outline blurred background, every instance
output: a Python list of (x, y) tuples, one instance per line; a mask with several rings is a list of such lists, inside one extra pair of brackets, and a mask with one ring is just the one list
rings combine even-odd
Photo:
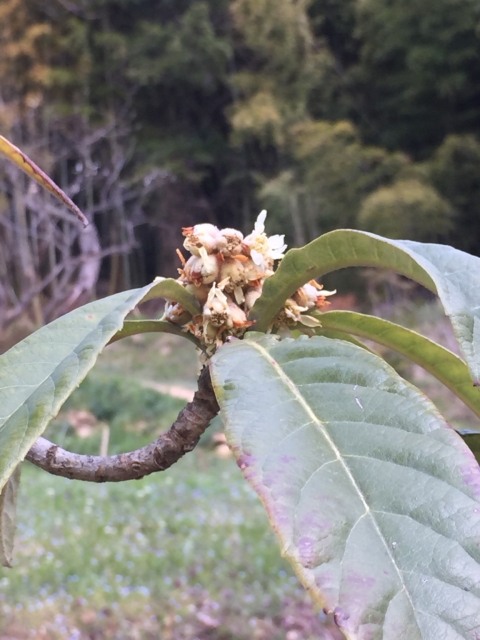
[(0, 133), (22, 148), (62, 187), (94, 224), (84, 233), (62, 206), (3, 160), (0, 165), (0, 324), (3, 329), (25, 316), (38, 325), (91, 298), (147, 283), (156, 275), (175, 275), (178, 262), (174, 249), (181, 244), (181, 227), (204, 221), (249, 231), (261, 207), (269, 209), (268, 231), (286, 233), (289, 246), (299, 246), (336, 227), (361, 228), (391, 237), (449, 243), (468, 252), (480, 253), (480, 4), (473, 0), (175, 0), (2, 0), (0, 7)]
[[(267, 233), (285, 233), (289, 246), (300, 246), (333, 228), (359, 228), (390, 237), (444, 243), (480, 256), (480, 2), (470, 0), (0, 0), (0, 132), (37, 162), (82, 209), (92, 223), (85, 232), (62, 206), (10, 164), (0, 159), (0, 352), (41, 325), (90, 300), (147, 283), (157, 275), (176, 276), (182, 226), (208, 222), (249, 232), (260, 209), (268, 208)], [(264, 513), (223, 446), (220, 425), (215, 425), (198, 450), (166, 474), (113, 488), (76, 484), (25, 468), (16, 567), (0, 571), (0, 639), (31, 637), (85, 639), (116, 638), (308, 640), (334, 637), (329, 622), (313, 608), (278, 553)], [(169, 336), (143, 336), (108, 347), (95, 373), (78, 390), (49, 430), (54, 441), (76, 450), (97, 454), (108, 431), (110, 454), (136, 447), (166, 428), (195, 388), (196, 358), (191, 346)], [(347, 272), (331, 275), (327, 285), (339, 289), (334, 306), (373, 311), (426, 333), (455, 351), (455, 343), (440, 311), (428, 294), (399, 277), (371, 270)], [(430, 393), (452, 423), (469, 426), (471, 415), (425, 375), (391, 354), (384, 353), (400, 371)]]

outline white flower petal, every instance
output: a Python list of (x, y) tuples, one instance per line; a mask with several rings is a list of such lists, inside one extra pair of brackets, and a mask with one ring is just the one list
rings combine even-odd
[(318, 296), (318, 295), (323, 295), (323, 292), (320, 294), (318, 289), (312, 285), (308, 283), (306, 283), (306, 284), (302, 286), (302, 290), (304, 291), (308, 298), (311, 298), (315, 301)]
[(284, 240), (285, 236), (276, 234), (269, 237), (268, 236), (268, 241), (269, 245), (272, 250), (280, 249), (282, 250), (287, 247), (284, 243)]
[(248, 309), (252, 308), (257, 299), (259, 298), (262, 292), (261, 288), (257, 287), (257, 288), (250, 289), (246, 291), (245, 297), (245, 301), (247, 309)]
[(216, 288), (215, 292), (215, 296), (218, 300), (224, 304), (227, 304), (227, 297), (220, 289)]
[(223, 290), (225, 287), (230, 281), (230, 277), (226, 276), (228, 277), (225, 278), (217, 284), (218, 289)]
[(273, 259), (280, 259), (284, 257), (284, 253), (288, 246), (284, 242), (284, 235), (275, 235), (271, 236), (267, 239), (269, 248), (270, 256)]
[(258, 216), (254, 226), (254, 232), (258, 234), (260, 234), (264, 232), (265, 228), (265, 220), (267, 215), (267, 211), (266, 210), (262, 210)]
[(317, 319), (311, 316), (307, 315), (301, 315), (300, 318), (300, 323), (308, 327), (314, 327), (321, 326), (321, 322)]
[(206, 306), (211, 306), (215, 299), (215, 298), (225, 305), (227, 304), (227, 298), (225, 294), (217, 287), (215, 283), (214, 283), (210, 290), (208, 294)]
[(237, 304), (240, 305), (244, 303), (245, 302), (245, 298), (244, 293), (241, 287), (237, 285), (234, 289), (234, 296)]
[(257, 251), (253, 249), (251, 251), (251, 258), (255, 265), (260, 266), (262, 266), (264, 262), (264, 258), (262, 254)]
[(211, 304), (215, 297), (216, 292), (215, 285), (210, 289), (210, 290), (207, 297), (207, 301), (205, 306), (209, 306)]

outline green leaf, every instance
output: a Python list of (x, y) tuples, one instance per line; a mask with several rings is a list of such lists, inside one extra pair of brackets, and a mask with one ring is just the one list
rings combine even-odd
[(10, 477), (0, 493), (0, 565), (9, 568), (12, 566), (14, 542), (14, 536), (16, 528), (16, 507), (21, 470), (21, 465), (19, 465)]
[[(345, 332), (339, 331), (325, 327), (308, 328), (308, 327), (303, 326), (298, 330), (296, 330), (291, 334), (296, 337), (295, 333), (298, 331), (298, 335), (306, 335), (310, 337), (314, 335), (324, 336), (328, 338), (345, 340), (365, 349), (372, 351), (365, 344), (351, 335)], [(315, 314), (311, 313), (310, 315), (315, 315), (320, 318), (320, 314)]]
[(334, 613), (335, 621), (349, 639), (400, 640), (476, 639), (480, 632), (480, 468), (461, 438), (448, 426), (432, 404), (420, 392), (400, 378), (382, 359), (348, 342), (319, 337), (277, 341), (273, 335), (254, 340), (235, 341), (222, 347), (212, 359), (212, 378), (226, 428), (227, 439), (247, 480), (261, 497), (281, 543), (282, 552), (293, 565), (302, 582), (321, 606)]
[(339, 269), (356, 266), (372, 266), (389, 268), (418, 282), (438, 295), (446, 313), (450, 318), (455, 334), (470, 370), (474, 381), (480, 381), (480, 348), (478, 344), (480, 333), (480, 258), (465, 253), (448, 246), (387, 239), (365, 232), (349, 230), (336, 230), (322, 236), (300, 249), (294, 249), (287, 252), (274, 275), (265, 281), (262, 295), (251, 310), (249, 318), (255, 321), (255, 331), (264, 332), (289, 296), (301, 286), (310, 280)]
[(468, 369), (464, 361), (454, 353), (414, 331), (383, 319), (359, 313), (347, 311), (333, 311), (313, 314), (322, 322), (321, 330), (336, 330), (341, 338), (341, 332), (369, 339), (396, 351), (422, 367), (455, 393), (476, 415), (480, 418), (480, 390), (473, 386)]
[[(143, 288), (124, 292), (92, 303), (73, 311), (39, 330), (16, 345), (0, 357), (0, 491), (19, 462), (23, 460), (29, 449), (43, 432), (50, 421), (58, 412), (61, 406), (90, 370), (104, 347), (123, 326), (125, 316), (138, 304), (148, 298), (164, 296), (168, 298), (185, 293), (189, 296), (177, 282), (168, 279), (158, 280)], [(187, 303), (188, 299), (184, 297), (181, 304)]]
[(203, 346), (198, 339), (194, 337), (191, 333), (182, 331), (181, 327), (178, 326), (167, 321), (152, 319), (154, 320), (135, 320), (125, 321), (123, 327), (109, 342), (112, 343), (127, 337), (144, 333), (159, 332), (172, 334), (186, 339), (192, 342), (197, 347), (203, 349)]
[(180, 303), (183, 307), (193, 315), (201, 313), (201, 307), (200, 303), (196, 297), (188, 292), (186, 289), (175, 280), (171, 278), (166, 278), (168, 279), (157, 277), (150, 287), (150, 289), (142, 301), (143, 302), (153, 299), (160, 298), (164, 298), (171, 301)]

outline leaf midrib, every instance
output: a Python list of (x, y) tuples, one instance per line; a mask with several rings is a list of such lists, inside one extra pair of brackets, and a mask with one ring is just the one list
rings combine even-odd
[(421, 632), (416, 616), (416, 612), (410, 594), (404, 581), (402, 572), (400, 568), (397, 564), (385, 539), (375, 519), (372, 514), (372, 511), (364, 495), (356, 481), (350, 469), (344, 460), (338, 448), (319, 419), (312, 410), (303, 396), (298, 390), (296, 386), (286, 374), (277, 362), (273, 360), (268, 351), (256, 342), (250, 342), (250, 346), (257, 350), (259, 353), (274, 370), (283, 384), (289, 389), (302, 408), (321, 433), (331, 448), (344, 470), (365, 509), (365, 513), (358, 519), (368, 515), (378, 536), (385, 548), (388, 556), (396, 572), (403, 591), (405, 592), (412, 610), (419, 632)]

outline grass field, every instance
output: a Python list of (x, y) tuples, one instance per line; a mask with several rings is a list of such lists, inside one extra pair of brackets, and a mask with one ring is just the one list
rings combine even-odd
[(178, 463), (170, 472), (122, 485), (91, 485), (49, 476), (29, 466), (24, 469), (19, 510), (18, 545), (14, 569), (0, 571), (0, 607), (2, 638), (186, 638), (271, 638), (310, 639), (322, 637), (320, 620), (280, 554), (260, 504), (231, 460), (218, 459), (211, 453), (201, 450)]

